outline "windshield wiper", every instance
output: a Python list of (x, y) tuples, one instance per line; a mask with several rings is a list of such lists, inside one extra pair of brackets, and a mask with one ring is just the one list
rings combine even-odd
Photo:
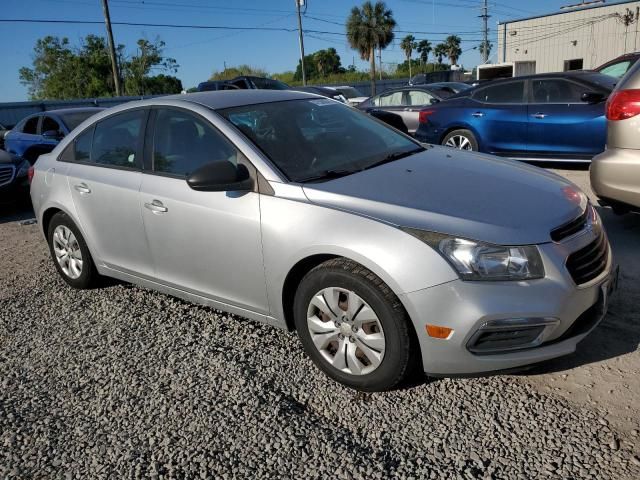
[(367, 166), (363, 170), (371, 169), (372, 168), (404, 158), (426, 150), (424, 147), (418, 147), (411, 150), (405, 151), (395, 152), (388, 155), (382, 159)]
[(332, 169), (322, 171), (314, 175), (297, 180), (299, 182), (303, 183), (317, 181), (333, 179), (340, 178), (349, 175), (358, 171), (359, 170), (330, 170)]

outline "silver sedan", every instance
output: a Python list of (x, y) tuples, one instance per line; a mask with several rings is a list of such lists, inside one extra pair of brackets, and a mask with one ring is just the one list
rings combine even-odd
[(130, 103), (101, 112), (78, 127), (49, 154), (41, 156), (35, 165), (31, 189), (32, 202), (58, 272), (71, 287), (89, 288), (102, 274), (297, 332), (307, 354), (329, 377), (354, 388), (373, 391), (392, 388), (418, 370), (434, 375), (469, 374), (516, 367), (571, 353), (602, 318), (615, 279), (612, 255), (601, 220), (582, 192), (569, 182), (537, 168), (494, 157), (421, 144), (361, 112), (324, 97), (289, 91), (223, 91), (168, 97)]

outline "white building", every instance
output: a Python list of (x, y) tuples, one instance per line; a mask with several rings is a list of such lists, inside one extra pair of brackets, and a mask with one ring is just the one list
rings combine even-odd
[(512, 62), (516, 64), (516, 70), (531, 73), (542, 73), (581, 69), (592, 69), (622, 54), (636, 51), (640, 49), (639, 21), (640, 1), (626, 1), (611, 3), (600, 0), (562, 8), (559, 12), (545, 15), (498, 23), (498, 52), (497, 63)]

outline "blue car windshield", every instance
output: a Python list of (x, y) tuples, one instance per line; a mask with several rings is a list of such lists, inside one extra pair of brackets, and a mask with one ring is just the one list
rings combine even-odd
[(269, 157), (272, 162), (292, 181), (302, 182), (345, 175), (391, 161), (424, 149), (420, 144), (362, 112), (329, 99), (301, 99), (244, 106), (218, 110), (220, 114), (232, 123)]
[(69, 131), (73, 130), (85, 120), (90, 117), (103, 110), (96, 108), (95, 110), (90, 110), (73, 112), (65, 113), (58, 116), (66, 126)]

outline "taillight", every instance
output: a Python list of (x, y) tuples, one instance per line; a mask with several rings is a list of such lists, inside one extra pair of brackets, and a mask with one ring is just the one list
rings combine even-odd
[(428, 121), (429, 116), (430, 116), (435, 113), (435, 110), (425, 110), (419, 112), (419, 123), (427, 123)]
[(35, 173), (34, 166), (30, 166), (28, 170), (28, 180), (29, 184), (31, 184)]
[(614, 91), (609, 97), (606, 106), (606, 119), (614, 121), (628, 119), (640, 114), (640, 89), (631, 89), (627, 90)]

